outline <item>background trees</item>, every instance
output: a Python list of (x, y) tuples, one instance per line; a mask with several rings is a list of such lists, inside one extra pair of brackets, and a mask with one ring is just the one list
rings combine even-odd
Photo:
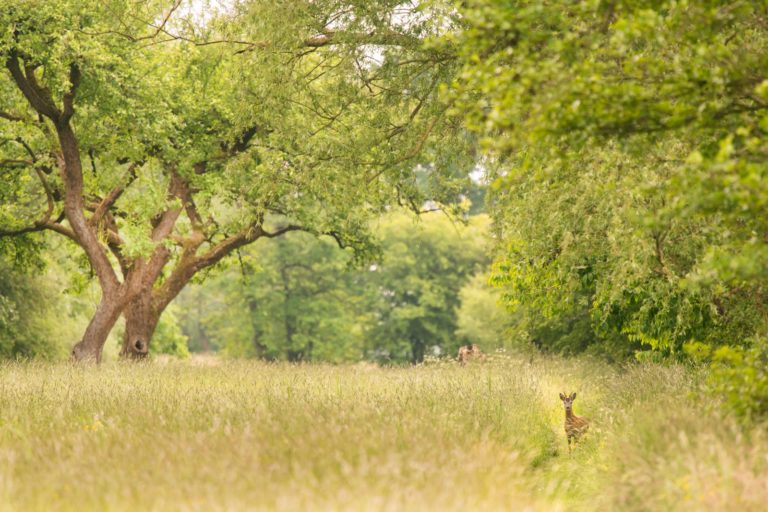
[(309, 234), (297, 232), (267, 243), (260, 242), (242, 251), (236, 263), (201, 285), (193, 286), (179, 298), (179, 304), (184, 312), (181, 324), (195, 350), (217, 349), (232, 357), (257, 357), (269, 360), (310, 361), (353, 361), (361, 358), (369, 305), (368, 287), (362, 282), (365, 270), (348, 268), (352, 258), (351, 251), (340, 250), (335, 241), (327, 237), (318, 239)]
[(31, 276), (19, 272), (15, 272), (7, 262), (0, 262), (0, 357), (7, 358), (35, 356), (49, 358), (59, 357), (62, 347), (55, 340), (56, 328), (50, 308), (54, 291), (43, 286)]
[(457, 325), (456, 315), (460, 304), (460, 291), (474, 273), (480, 271), (487, 262), (485, 241), (487, 218), (483, 215), (471, 217), (466, 227), (453, 223), (440, 213), (425, 215), (417, 225), (406, 216), (393, 216), (380, 225), (379, 232), (385, 248), (382, 261), (370, 275), (376, 296), (374, 307), (375, 321), (368, 338), (368, 349), (376, 359), (384, 361), (403, 361), (421, 362), (425, 355), (455, 354), (463, 339), (456, 335)]
[[(182, 325), (194, 349), (217, 348), (229, 355), (300, 361), (352, 361), (368, 359), (391, 363), (422, 360), (425, 354), (453, 354), (459, 345), (469, 340), (493, 347), (501, 345), (502, 328), (487, 324), (481, 328), (468, 325), (458, 334), (457, 314), (462, 304), (460, 293), (472, 275), (486, 265), (486, 216), (470, 217), (468, 226), (452, 222), (441, 213), (422, 215), (418, 222), (403, 212), (385, 216), (373, 232), (380, 241), (381, 257), (369, 266), (350, 266), (353, 254), (338, 249), (333, 241), (326, 238), (317, 239), (304, 233), (293, 233), (270, 243), (257, 243), (242, 252), (241, 261), (199, 286), (193, 286), (179, 298), (179, 306), (183, 310)], [(490, 288), (474, 282), (475, 294), (490, 294)]]

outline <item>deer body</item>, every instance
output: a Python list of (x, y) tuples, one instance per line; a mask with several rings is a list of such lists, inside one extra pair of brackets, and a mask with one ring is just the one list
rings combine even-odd
[(462, 366), (466, 364), (466, 362), (473, 358), (482, 358), (482, 352), (480, 348), (477, 344), (473, 344), (460, 347), (458, 354), (458, 360)]
[(572, 439), (575, 444), (579, 439), (589, 428), (589, 422), (584, 418), (576, 416), (573, 412), (573, 402), (577, 396), (575, 392), (570, 395), (566, 395), (560, 392), (560, 398), (563, 402), (565, 410), (565, 421), (564, 426), (568, 442), (569, 452), (570, 454)]

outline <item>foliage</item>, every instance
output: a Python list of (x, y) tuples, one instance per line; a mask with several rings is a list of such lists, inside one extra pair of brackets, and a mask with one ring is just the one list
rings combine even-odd
[(381, 250), (381, 259), (372, 265), (356, 265), (350, 251), (341, 250), (335, 242), (327, 237), (318, 239), (305, 233), (293, 233), (267, 243), (258, 242), (240, 254), (240, 262), (211, 278), (210, 283), (193, 287), (179, 298), (179, 306), (184, 310), (182, 323), (193, 347), (221, 350), (232, 357), (257, 357), (270, 360), (343, 362), (367, 358), (387, 362), (419, 361), (427, 349), (435, 347), (443, 353), (453, 354), (463, 339), (455, 335), (460, 290), (473, 272), (485, 262), (484, 243), (487, 222), (485, 216), (469, 217), (468, 226), (452, 222), (441, 213), (424, 214), (418, 220), (402, 212), (387, 214), (373, 229)]
[(188, 338), (183, 333), (178, 321), (178, 309), (172, 305), (165, 310), (160, 320), (155, 333), (153, 352), (159, 354), (168, 354), (183, 358), (189, 357)]
[(456, 335), (462, 345), (477, 343), (484, 351), (490, 351), (501, 348), (521, 348), (523, 344), (519, 340), (511, 337), (510, 329), (513, 324), (512, 319), (500, 304), (501, 295), (497, 289), (492, 287), (488, 281), (488, 275), (484, 273), (477, 273), (469, 279), (459, 291), (460, 306), (456, 311), (456, 322), (457, 326)]
[[(461, 193), (469, 187), (466, 171), (472, 167), (472, 139), (437, 100), (437, 84), (446, 81), (454, 70), (454, 59), (442, 49), (424, 48), (424, 39), (444, 31), (445, 10), (390, 0), (371, 6), (365, 2), (314, 1), (280, 2), (253, 0), (226, 4), (200, 15), (194, 2), (146, 2), (62, 0), (47, 2), (1, 0), (0, 11), (0, 57), (6, 69), (0, 76), (0, 170), (11, 179), (0, 187), (0, 235), (23, 235), (46, 229), (64, 235), (82, 247), (103, 291), (102, 303), (75, 353), (98, 359), (103, 341), (120, 312), (128, 319), (124, 350), (135, 351), (134, 338), (148, 339), (163, 310), (195, 274), (213, 266), (250, 242), (298, 230), (331, 235), (363, 261), (373, 252), (368, 227), (372, 219), (393, 206), (404, 206), (418, 211), (428, 199), (444, 205), (445, 210), (459, 215)], [(152, 305), (151, 311), (141, 311), (137, 304)]]
[(353, 256), (347, 251), (340, 250), (333, 239), (324, 238), (318, 239), (306, 233), (292, 233), (268, 243), (258, 242), (240, 254), (240, 263), (225, 270), (205, 285), (182, 296), (179, 303), (187, 309), (185, 327), (195, 346), (200, 347), (203, 335), (212, 348), (220, 348), (225, 354), (235, 357), (257, 357), (269, 360), (308, 361), (352, 361), (361, 359), (368, 296), (361, 282), (365, 277), (364, 272), (351, 272), (348, 268)]
[(765, 327), (766, 247), (764, 206), (768, 200), (764, 143), (766, 54), (765, 5), (758, 2), (509, 2), (474, 1), (464, 9), (466, 27), (451, 38), (461, 49), (464, 66), (450, 92), (452, 102), (481, 136), (498, 173), (494, 186), (494, 221), (505, 254), (498, 260), (495, 282), (504, 288), (507, 304), (547, 321), (574, 315), (587, 315), (594, 344), (638, 342), (667, 354), (682, 356), (682, 345), (694, 340), (712, 345), (739, 344)]
[(710, 363), (712, 368), (709, 380), (710, 387), (723, 397), (727, 409), (750, 422), (759, 422), (768, 417), (768, 356), (768, 344), (764, 337), (756, 336), (747, 340), (747, 346), (737, 346), (723, 345), (715, 349), (709, 345), (698, 342), (687, 344), (685, 348), (690, 357), (699, 363)]
[(462, 342), (455, 334), (457, 327), (456, 312), (460, 305), (460, 291), (469, 278), (486, 262), (485, 240), (488, 218), (484, 215), (470, 217), (466, 227), (453, 222), (439, 212), (421, 216), (417, 223), (405, 215), (392, 216), (380, 224), (379, 231), (385, 249), (382, 262), (370, 276), (377, 290), (377, 301), (374, 307), (376, 318), (367, 346), (370, 355), (378, 360), (399, 362), (404, 361), (420, 362), (430, 349), (442, 353), (454, 354)]
[(59, 337), (67, 329), (62, 329), (62, 325), (68, 321), (67, 315), (62, 315), (58, 312), (64, 304), (57, 304), (57, 294), (50, 283), (30, 273), (20, 270), (0, 257), (0, 358), (34, 358), (53, 359), (62, 358), (67, 351)]
[(724, 346), (716, 350), (713, 355), (714, 362), (711, 383), (712, 387), (726, 398), (726, 405), (738, 415), (752, 421), (762, 421), (768, 417), (768, 342), (765, 337), (755, 337), (749, 340), (750, 344), (746, 347), (738, 347)]

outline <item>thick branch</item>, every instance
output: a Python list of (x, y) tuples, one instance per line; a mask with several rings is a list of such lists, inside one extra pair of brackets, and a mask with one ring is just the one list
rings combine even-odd
[(131, 262), (123, 253), (124, 242), (120, 236), (117, 224), (114, 217), (108, 210), (103, 217), (104, 230), (106, 237), (107, 245), (110, 251), (118, 262), (122, 274), (124, 279), (127, 277), (131, 266)]
[(21, 69), (17, 53), (12, 49), (6, 61), (6, 66), (18, 87), (33, 108), (38, 112), (56, 122), (59, 120), (60, 113), (48, 91), (38, 85), (34, 73), (34, 68), (27, 66), (25, 67), (26, 75)]
[(178, 189), (178, 196), (182, 203), (186, 214), (191, 223), (193, 230), (204, 235), (204, 223), (198, 211), (192, 195), (192, 191), (189, 186), (185, 181), (181, 180), (180, 179)]
[(95, 228), (90, 225), (84, 214), (84, 200), (83, 195), (84, 189), (80, 153), (76, 137), (69, 124), (57, 125), (57, 132), (61, 149), (59, 166), (65, 193), (64, 210), (68, 219), (98, 278), (104, 293), (111, 293), (119, 286), (119, 282), (105, 250), (98, 238)]
[(305, 230), (301, 226), (293, 225), (288, 225), (271, 232), (265, 231), (260, 224), (254, 224), (227, 238), (219, 243), (202, 255), (195, 256), (194, 251), (203, 242), (201, 237), (195, 243), (186, 248), (175, 269), (157, 292), (153, 300), (155, 308), (161, 311), (169, 304), (198, 271), (216, 264), (235, 250), (263, 237), (271, 238), (279, 236), (290, 231)]
[[(166, 210), (153, 221), (153, 230), (151, 234), (151, 240), (157, 244), (147, 263), (139, 259), (136, 270), (142, 288), (151, 288), (170, 258), (171, 252), (164, 242), (171, 234), (181, 212), (181, 208), (175, 207)], [(177, 199), (182, 198), (186, 185), (183, 179), (176, 171), (172, 169), (168, 190), (169, 199)]]
[(262, 236), (266, 236), (266, 233), (261, 225), (252, 225), (236, 234), (225, 239), (217, 244), (207, 252), (195, 259), (194, 266), (199, 270), (213, 265), (217, 263), (224, 257), (233, 251), (254, 241)]
[(63, 111), (59, 122), (61, 125), (68, 123), (71, 118), (74, 114), (74, 98), (81, 79), (81, 74), (78, 65), (75, 63), (71, 63), (69, 71), (69, 80), (71, 85), (70, 89), (63, 97)]

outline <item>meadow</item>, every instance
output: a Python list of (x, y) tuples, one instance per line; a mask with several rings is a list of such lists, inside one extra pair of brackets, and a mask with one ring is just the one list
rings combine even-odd
[[(452, 362), (433, 362), (410, 368), (381, 368), (370, 365), (296, 365), (200, 359), (132, 364), (112, 362), (99, 366), (41, 363), (3, 363), (0, 367), (0, 510), (739, 510), (761, 510), (768, 499), (768, 441), (762, 428), (745, 429), (718, 415), (710, 397), (696, 392), (702, 374), (680, 366), (636, 365), (619, 368), (584, 359), (496, 356), (491, 360), (462, 367)], [(575, 412), (592, 420), (591, 431), (569, 456), (562, 425), (561, 390), (578, 390)]]

